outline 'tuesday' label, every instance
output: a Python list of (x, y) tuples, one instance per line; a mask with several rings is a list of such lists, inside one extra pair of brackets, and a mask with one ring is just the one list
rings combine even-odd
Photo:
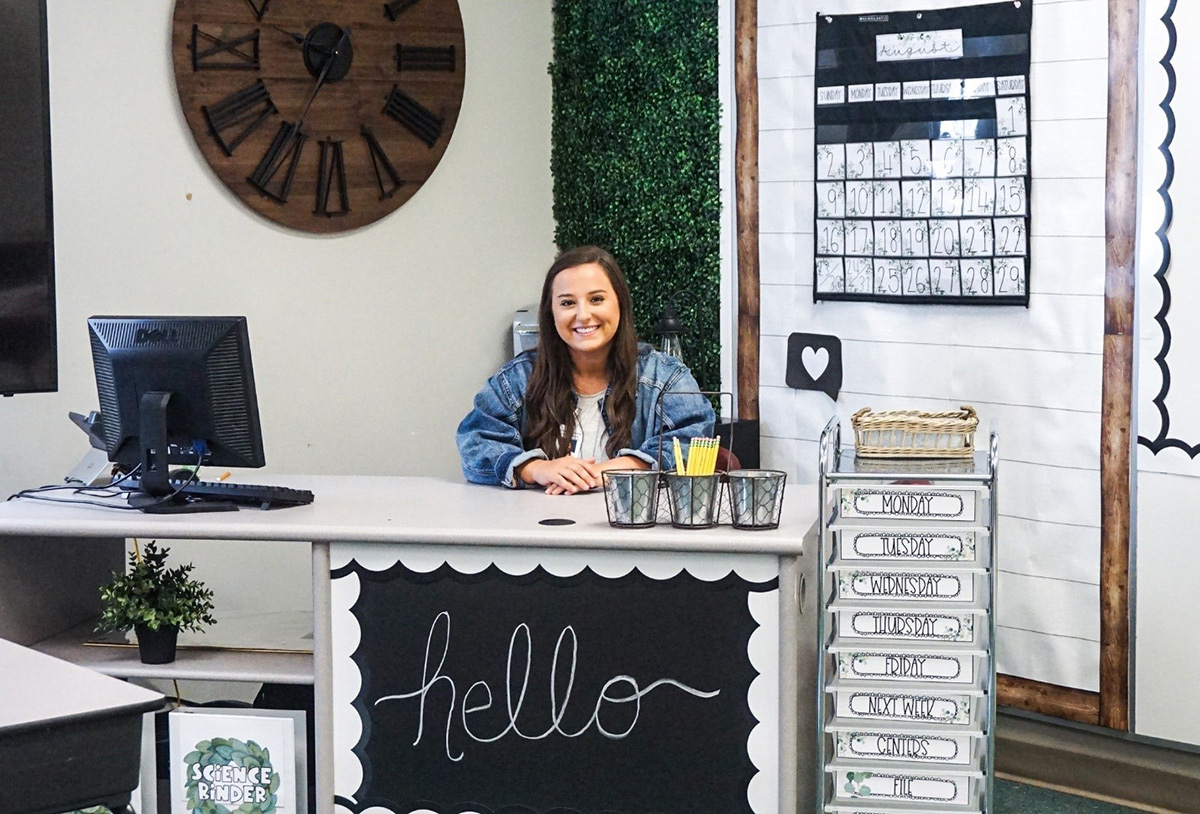
[(966, 777), (923, 774), (837, 770), (836, 790), (838, 797), (854, 799), (890, 799), (959, 804), (967, 802), (970, 778)]
[(843, 517), (874, 517), (892, 519), (929, 519), (974, 521), (976, 492), (968, 490), (947, 490), (931, 491), (911, 489), (894, 489), (873, 487), (843, 489), (841, 495), (841, 513)]
[(911, 640), (932, 640), (970, 642), (974, 640), (974, 614), (885, 612), (881, 611), (853, 611), (841, 610), (839, 614), (839, 634), (845, 638), (891, 638)]
[(934, 681), (957, 683), (971, 683), (974, 679), (973, 658), (970, 654), (956, 655), (882, 653), (854, 653), (838, 652), (839, 676), (844, 679), (867, 678), (872, 679)]
[(839, 596), (850, 599), (865, 599), (896, 598), (920, 600), (937, 600), (970, 601), (974, 600), (974, 579), (970, 572), (959, 574), (944, 572), (913, 572), (909, 573), (864, 571), (839, 573)]
[(971, 755), (971, 739), (969, 735), (947, 736), (863, 731), (859, 732), (839, 732), (836, 739), (837, 755), (844, 758), (868, 758), (963, 765), (969, 762)]
[(970, 695), (877, 692), (837, 690), (835, 704), (837, 716), (845, 718), (863, 718), (944, 723), (964, 725), (970, 722), (972, 703)]
[(940, 532), (932, 533), (896, 531), (841, 531), (840, 535), (841, 545), (841, 557), (846, 560), (863, 559), (931, 560), (952, 561), (975, 561), (977, 548), (975, 532), (944, 533)]

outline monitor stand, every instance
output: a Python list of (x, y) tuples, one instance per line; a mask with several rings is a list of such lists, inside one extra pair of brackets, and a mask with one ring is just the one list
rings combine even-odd
[(141, 471), (140, 478), (141, 492), (130, 496), (127, 504), (146, 513), (192, 513), (226, 511), (238, 511), (238, 506), (232, 502), (202, 498), (181, 493), (164, 501), (177, 490), (169, 479), (169, 469), (167, 427), (167, 407), (172, 393), (155, 391), (143, 394), (140, 404)]

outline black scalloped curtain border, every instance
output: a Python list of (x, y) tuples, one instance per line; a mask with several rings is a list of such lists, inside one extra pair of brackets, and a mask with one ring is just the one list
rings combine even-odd
[[(635, 567), (621, 577), (605, 577), (586, 566), (571, 576), (554, 575), (539, 565), (525, 574), (511, 575), (493, 563), (481, 571), (473, 573), (461, 573), (445, 562), (433, 571), (414, 571), (398, 561), (384, 570), (373, 570), (352, 559), (349, 563), (331, 571), (331, 581), (354, 574), (363, 580), (385, 582), (398, 576), (418, 584), (428, 584), (449, 578), (464, 584), (475, 584), (491, 579), (502, 579), (513, 584), (524, 585), (543, 582), (560, 587), (568, 587), (594, 580), (602, 580), (623, 586), (634, 584), (666, 590), (679, 581), (689, 579), (710, 590), (725, 590), (741, 583), (750, 592), (760, 593), (778, 589), (778, 576), (768, 580), (752, 581), (739, 576), (734, 570), (717, 580), (706, 580), (691, 574), (686, 568), (669, 578), (659, 579), (646, 575)], [(584, 814), (576, 809), (563, 807), (540, 810), (518, 805), (510, 805), (495, 809), (476, 803), (457, 803), (444, 807), (432, 801), (418, 801), (414, 810), (428, 810), (440, 814), (465, 814), (472, 811), (481, 814)], [(363, 765), (363, 787), (369, 787), (371, 768), (363, 749), (370, 736), (370, 717), (361, 696), (351, 704), (359, 714), (363, 729), (360, 739), (353, 749)], [(355, 814), (359, 814), (373, 807), (390, 807), (394, 801), (370, 798), (358, 801), (336, 794), (334, 803)], [(746, 787), (760, 770), (755, 768), (746, 743), (746, 758), (751, 768), (741, 780)], [(751, 721), (760, 722), (743, 698), (744, 712)], [(350, 656), (360, 671), (364, 670), (356, 651)], [(593, 814), (628, 814), (620, 811), (600, 810)], [(411, 814), (397, 810), (394, 814)], [(363, 680), (363, 688), (370, 682)]]
[(1166, 401), (1171, 385), (1170, 371), (1167, 359), (1171, 344), (1171, 333), (1167, 320), (1171, 304), (1170, 286), (1166, 276), (1171, 264), (1171, 248), (1167, 232), (1173, 220), (1173, 204), (1169, 190), (1174, 178), (1174, 161), (1171, 148), (1175, 135), (1176, 124), (1172, 104), (1176, 89), (1176, 76), (1172, 63), (1177, 43), (1177, 32), (1172, 18), (1177, 0), (1171, 0), (1161, 20), (1168, 32), (1168, 46), (1165, 54), (1159, 62), (1166, 72), (1168, 80), (1167, 90), (1159, 106), (1168, 120), (1167, 132), (1159, 149), (1164, 158), (1166, 166), (1165, 176), (1157, 191), (1164, 203), (1164, 217), (1155, 234), (1162, 247), (1162, 261), (1153, 276), (1158, 283), (1162, 294), (1162, 303), (1154, 318), (1162, 331), (1163, 343), (1155, 359), (1162, 376), (1161, 388), (1152, 401), (1159, 413), (1161, 421), (1158, 435), (1152, 439), (1139, 434), (1138, 444), (1146, 447), (1156, 454), (1168, 448), (1180, 449), (1194, 459), (1200, 452), (1200, 443), (1190, 444), (1181, 439), (1170, 437), (1170, 417)]
[(719, 22), (717, 0), (555, 0), (553, 26), (551, 165), (556, 244), (561, 248), (595, 243), (613, 251), (630, 281), (637, 333), (643, 340), (658, 343), (655, 326), (668, 304), (674, 304), (687, 331), (681, 336), (683, 357), (703, 390), (720, 390), (720, 282), (721, 278), (720, 111), (718, 78)]

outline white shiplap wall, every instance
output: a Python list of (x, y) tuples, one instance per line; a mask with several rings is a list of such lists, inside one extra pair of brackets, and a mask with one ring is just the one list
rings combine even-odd
[[(970, 403), (981, 413), (983, 435), (991, 424), (999, 433), (1002, 459), (998, 666), (1000, 672), (1082, 689), (1097, 690), (1099, 667), (1099, 447), (1104, 274), (1104, 191), (1107, 70), (1107, 6), (1105, 0), (1034, 0), (1031, 77), (1032, 199), (1030, 308), (813, 302), (813, 81), (816, 13), (874, 13), (969, 5), (963, 2), (888, 0), (759, 0), (761, 350), (760, 395), (764, 465), (784, 469), (802, 482), (815, 481), (819, 431), (833, 414), (839, 415), (850, 443), (849, 415), (860, 407), (940, 409)], [(792, 390), (785, 385), (787, 336), (798, 331), (834, 334), (843, 340), (844, 385), (836, 405), (821, 393)]]
[[(1191, 158), (1192, 146), (1200, 129), (1200, 69), (1193, 56), (1200, 41), (1200, 3), (1147, 0), (1143, 5), (1140, 175), (1138, 280), (1138, 379), (1137, 426), (1139, 435), (1152, 440), (1162, 433), (1189, 446), (1200, 444), (1200, 378), (1195, 375), (1200, 357), (1200, 326), (1194, 318), (1194, 304), (1200, 297), (1200, 283), (1190, 261), (1200, 247), (1200, 238), (1193, 226), (1200, 209), (1200, 163)], [(1144, 444), (1137, 447), (1135, 590), (1134, 731), (1138, 734), (1200, 745), (1200, 698), (1188, 690), (1200, 681), (1200, 654), (1187, 644), (1200, 624), (1200, 606), (1193, 600), (1200, 559), (1195, 530), (1200, 526), (1200, 461), (1179, 448), (1167, 448), (1156, 454)], [(1174, 219), (1167, 233), (1172, 261), (1166, 272), (1171, 297), (1167, 317), (1171, 343), (1165, 359), (1171, 377), (1165, 400), (1170, 422), (1166, 428), (1153, 400), (1163, 388), (1164, 379), (1155, 358), (1164, 347), (1164, 332), (1154, 318), (1163, 306), (1163, 292), (1154, 276), (1164, 261), (1163, 246), (1156, 234), (1167, 212), (1159, 188), (1167, 180), (1168, 164), (1160, 148), (1168, 138), (1169, 121), (1160, 106), (1172, 93), (1171, 106), (1175, 128), (1171, 145), (1174, 175), (1168, 188)], [(1178, 37), (1171, 64), (1176, 80), (1173, 89), (1161, 61), (1170, 48), (1170, 33), (1162, 17), (1173, 6), (1170, 20)]]

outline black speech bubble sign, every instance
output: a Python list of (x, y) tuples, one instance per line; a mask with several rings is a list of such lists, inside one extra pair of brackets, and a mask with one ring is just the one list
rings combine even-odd
[(841, 340), (836, 336), (806, 333), (793, 333), (789, 336), (785, 379), (788, 386), (796, 389), (821, 391), (836, 401), (842, 385), (843, 376)]

